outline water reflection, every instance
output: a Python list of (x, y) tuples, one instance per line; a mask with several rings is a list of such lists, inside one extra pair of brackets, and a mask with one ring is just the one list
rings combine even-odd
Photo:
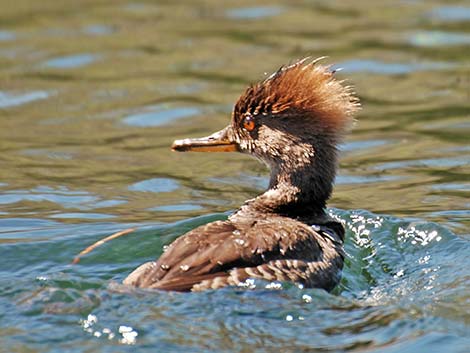
[(148, 209), (152, 211), (175, 212), (196, 211), (202, 211), (203, 209), (204, 208), (199, 205), (189, 204), (180, 204), (176, 205), (171, 205), (159, 206)]
[(100, 58), (100, 56), (87, 53), (79, 54), (73, 55), (54, 58), (48, 60), (42, 65), (45, 67), (50, 68), (69, 69), (76, 68), (88, 65), (94, 62)]
[(460, 6), (440, 6), (442, 7), (437, 7), (430, 11), (430, 17), (440, 19), (440, 20), (456, 22), (461, 21), (470, 21), (470, 7)]
[(113, 33), (114, 32), (114, 28), (113, 27), (101, 24), (91, 24), (93, 25), (88, 25), (83, 28), (83, 32), (90, 35), (108, 35)]
[(28, 103), (38, 100), (46, 99), (53, 93), (45, 91), (35, 91), (23, 93), (15, 93), (0, 91), (0, 108), (6, 108), (14, 106), (22, 105)]
[(342, 62), (337, 65), (348, 72), (360, 72), (380, 74), (403, 74), (420, 71), (445, 69), (451, 67), (451, 65), (447, 63), (427, 62), (403, 63), (388, 63), (375, 60), (349, 60), (351, 61)]
[(10, 31), (0, 30), (0, 41), (10, 41), (15, 39), (16, 37), (15, 33)]
[(179, 188), (179, 184), (175, 180), (166, 178), (155, 178), (146, 180), (139, 182), (132, 184), (134, 185), (129, 186), (129, 190), (133, 191), (148, 192), (156, 192), (154, 193), (163, 192), (169, 192), (177, 190)]
[[(31, 351), (114, 350), (133, 340), (138, 351), (318, 351), (417, 352), (438, 351), (463, 352), (468, 346), (469, 301), (468, 240), (470, 225), (468, 135), (469, 98), (468, 57), (469, 7), (461, 2), (434, 3), (421, 1), (309, 2), (248, 3), (207, 1), (173, 2), (85, 1), (78, 6), (75, 2), (0, 2), (0, 165), (0, 311), (6, 319), (0, 322), (0, 340), (5, 350)], [(205, 135), (226, 125), (233, 104), (247, 85), (289, 61), (308, 56), (330, 56), (324, 61), (345, 68), (338, 76), (354, 86), (365, 105), (351, 134), (341, 147), (341, 166), (331, 204), (339, 208), (330, 211), (347, 225), (347, 261), (341, 285), (334, 294), (282, 284), (251, 283), (257, 290), (230, 289), (200, 294), (126, 292), (116, 284), (137, 265), (160, 255), (164, 245), (190, 229), (214, 220), (226, 218), (235, 208), (267, 187), (268, 175), (265, 167), (241, 154), (176, 154), (169, 151), (173, 139)], [(138, 231), (100, 246), (74, 267), (69, 262), (85, 247), (110, 234), (134, 226)]]
[(150, 107), (146, 107), (144, 112), (130, 115), (124, 118), (123, 121), (126, 124), (139, 127), (159, 126), (171, 123), (178, 119), (187, 118), (192, 116), (201, 114), (201, 112), (198, 108), (194, 107), (178, 107), (172, 108), (165, 104), (166, 105), (158, 105)]
[(466, 45), (470, 44), (470, 38), (468, 34), (464, 33), (447, 32), (439, 31), (422, 31), (420, 32), (416, 32), (409, 36), (409, 41), (412, 45), (426, 47), (440, 47), (462, 45)]
[(278, 6), (261, 6), (257, 7), (253, 7), (239, 8), (228, 9), (226, 12), (228, 18), (232, 19), (253, 20), (280, 15), (283, 11), (283, 8)]

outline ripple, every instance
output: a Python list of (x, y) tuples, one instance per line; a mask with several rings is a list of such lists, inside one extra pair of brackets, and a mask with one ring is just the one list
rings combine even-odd
[(111, 34), (115, 31), (113, 27), (101, 24), (95, 24), (93, 25), (89, 25), (83, 28), (83, 32), (87, 34), (96, 36), (107, 35)]
[(6, 191), (4, 194), (0, 195), (0, 204), (11, 204), (23, 201), (31, 201), (36, 202), (47, 201), (60, 204), (65, 207), (70, 206), (75, 206), (79, 204), (88, 203), (93, 202), (97, 200), (97, 196), (83, 195), (63, 195), (59, 194), (31, 193), (30, 191), (20, 190), (15, 191)]
[(121, 200), (111, 199), (109, 200), (105, 200), (99, 201), (94, 203), (94, 208), (106, 208), (113, 207), (125, 204), (128, 202), (125, 200)]
[(21, 154), (29, 156), (45, 156), (51, 159), (70, 160), (73, 158), (73, 154), (65, 152), (42, 149), (27, 149), (20, 152)]
[(180, 187), (179, 183), (172, 179), (166, 178), (154, 178), (135, 183), (128, 187), (129, 191), (148, 192), (152, 192), (156, 193), (165, 192), (171, 192), (176, 190)]
[(16, 36), (14, 32), (4, 30), (0, 30), (0, 41), (10, 41), (16, 39)]
[(254, 188), (259, 190), (263, 190), (267, 188), (269, 184), (269, 180), (267, 177), (263, 176), (250, 175), (245, 173), (241, 173), (238, 177), (220, 177), (216, 178), (214, 177), (208, 178), (209, 181), (220, 184), (233, 185), (239, 185), (248, 188)]
[(111, 207), (128, 202), (124, 200), (101, 200), (99, 196), (85, 191), (75, 190), (69, 190), (68, 188), (62, 187), (53, 188), (48, 186), (40, 186), (29, 190), (8, 190), (0, 194), (0, 205), (14, 204), (26, 201), (33, 202), (51, 202), (57, 204), (65, 208), (77, 208), (83, 210)]
[(130, 115), (123, 119), (123, 122), (128, 125), (140, 127), (145, 127), (158, 126), (165, 125), (179, 119), (186, 118), (197, 115), (201, 114), (201, 110), (195, 107), (179, 107), (171, 108), (166, 105), (158, 105), (156, 106), (148, 107), (146, 112), (143, 112)]
[(15, 236), (17, 236), (16, 232), (17, 233), (23, 230), (30, 230), (34, 228), (44, 228), (56, 226), (57, 222), (52, 221), (43, 219), (29, 218), (9, 218), (7, 219), (0, 219), (0, 233), (15, 232)]
[(366, 72), (378, 74), (404, 74), (418, 71), (437, 70), (451, 67), (449, 63), (429, 62), (397, 63), (389, 62), (385, 62), (377, 60), (362, 60), (352, 60), (343, 62), (335, 66), (343, 69), (348, 72)]
[(410, 167), (419, 167), (440, 168), (445, 167), (449, 168), (464, 165), (469, 163), (469, 157), (463, 156), (464, 157), (444, 158), (423, 159), (417, 160), (408, 160), (392, 162), (381, 163), (374, 166), (374, 169), (382, 170), (397, 169), (404, 169)]
[(383, 182), (387, 182), (401, 180), (406, 179), (402, 176), (390, 175), (366, 175), (368, 176), (360, 175), (338, 175), (336, 178), (335, 183), (340, 185), (347, 184), (365, 184)]
[(456, 33), (440, 31), (418, 31), (407, 36), (409, 43), (415, 46), (422, 47), (438, 47), (470, 44), (470, 38), (469, 34), (463, 33)]
[(226, 16), (231, 19), (239, 19), (252, 20), (270, 17), (277, 16), (281, 14), (284, 11), (282, 7), (278, 6), (259, 6), (255, 7), (248, 7), (228, 9), (226, 12)]
[(339, 150), (344, 151), (352, 151), (357, 150), (368, 149), (385, 145), (391, 143), (391, 141), (385, 140), (363, 140), (361, 141), (352, 141), (343, 143), (339, 146)]
[[(435, 223), (422, 221), (418, 219), (400, 219), (389, 216), (378, 216), (365, 211), (357, 210), (348, 212), (333, 209), (329, 213), (344, 224), (347, 230), (346, 250), (350, 257), (350, 263), (346, 266), (342, 283), (347, 290), (346, 295), (362, 296), (366, 304), (381, 305), (391, 304), (400, 301), (400, 305), (406, 307), (410, 296), (424, 304), (433, 301), (438, 280), (443, 281), (452, 280), (448, 273), (454, 271), (448, 262), (447, 254), (454, 253), (456, 258), (462, 258), (470, 244), (459, 238), (445, 228)], [(438, 290), (445, 291), (447, 286), (443, 286)], [(361, 293), (361, 288), (366, 290)]]
[[(469, 219), (470, 217), (470, 212), (469, 208), (464, 210), (448, 210), (431, 212), (429, 215), (435, 217), (444, 217), (456, 219)], [(465, 229), (468, 230), (468, 229), (469, 228)]]
[(470, 130), (470, 121), (468, 121), (467, 117), (462, 118), (464, 119), (459, 119), (453, 121), (449, 119), (446, 121), (442, 121), (429, 123), (422, 127), (423, 130), (435, 130), (444, 131), (446, 130), (451, 131), (455, 133), (456, 131), (454, 130), (460, 130), (457, 132), (465, 132), (465, 130)]
[(203, 207), (199, 205), (191, 204), (174, 204), (176, 205), (171, 205), (159, 206), (147, 209), (153, 211), (174, 212), (191, 211), (198, 211), (203, 210)]
[(117, 217), (115, 215), (99, 213), (59, 213), (61, 214), (57, 214), (50, 216), (50, 218), (59, 219), (88, 219), (92, 220), (105, 219), (113, 218)]
[(82, 67), (90, 64), (94, 62), (100, 58), (100, 56), (93, 54), (85, 53), (83, 54), (79, 54), (59, 57), (47, 60), (43, 65), (44, 66), (50, 68), (70, 69), (75, 68)]
[(39, 91), (34, 91), (23, 93), (18, 94), (6, 92), (4, 91), (0, 91), (0, 108), (4, 108), (21, 105), (35, 101), (40, 100), (46, 99), (53, 94), (47, 91), (37, 90)]
[(431, 189), (447, 191), (470, 191), (470, 184), (460, 183), (445, 183), (441, 184), (435, 184), (431, 186)]
[(442, 20), (455, 22), (462, 21), (470, 21), (470, 7), (460, 6), (441, 6), (443, 7), (438, 7), (434, 9), (429, 13), (430, 17), (437, 18)]

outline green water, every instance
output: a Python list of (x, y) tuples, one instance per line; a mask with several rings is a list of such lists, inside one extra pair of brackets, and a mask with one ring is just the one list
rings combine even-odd
[[(468, 256), (470, 249), (470, 5), (463, 1), (362, 1), (358, 2), (306, 1), (68, 1), (0, 1), (0, 352), (120, 352), (124, 351), (201, 352), (470, 352), (470, 274)], [(202, 293), (130, 292), (118, 284), (136, 265), (160, 255), (163, 245), (200, 224), (225, 217), (247, 199), (263, 191), (267, 184), (267, 169), (247, 156), (232, 154), (175, 154), (168, 149), (174, 139), (205, 135), (226, 125), (234, 102), (247, 85), (289, 61), (307, 56), (330, 56), (324, 61), (345, 69), (338, 75), (354, 85), (364, 105), (353, 131), (341, 147), (341, 164), (329, 212), (346, 223), (348, 258), (341, 285), (331, 294), (287, 284), (277, 290), (257, 281), (255, 290), (228, 289)], [(109, 243), (86, 255), (78, 265), (69, 265), (75, 255), (98, 239), (131, 226), (138, 231)]]

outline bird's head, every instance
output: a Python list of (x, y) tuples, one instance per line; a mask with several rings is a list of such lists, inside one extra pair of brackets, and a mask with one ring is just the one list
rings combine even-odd
[(230, 125), (214, 134), (203, 138), (176, 140), (171, 148), (176, 151), (213, 151), (217, 152), (237, 151), (252, 154), (271, 166), (281, 164), (285, 161), (300, 165), (306, 156), (315, 154), (316, 144), (324, 141), (334, 145), (351, 124), (355, 112), (359, 106), (358, 100), (353, 94), (350, 88), (334, 78), (334, 74), (328, 67), (317, 64), (318, 59), (308, 63), (304, 60), (282, 67), (266, 79), (249, 87), (235, 104)]
[[(336, 147), (343, 134), (351, 125), (354, 113), (359, 109), (359, 102), (350, 87), (337, 80), (327, 66), (320, 65), (315, 61), (302, 60), (290, 65), (284, 66), (264, 80), (247, 88), (235, 104), (230, 125), (206, 138), (176, 140), (171, 148), (176, 151), (237, 151), (250, 154), (265, 162), (271, 169), (271, 187), (280, 182), (279, 178), (296, 178), (294, 173), (301, 173), (307, 168), (323, 169), (326, 183), (332, 184), (336, 168)], [(290, 182), (295, 184), (295, 180)]]

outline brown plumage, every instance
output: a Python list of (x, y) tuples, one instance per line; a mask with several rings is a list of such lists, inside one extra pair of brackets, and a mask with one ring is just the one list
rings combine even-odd
[(307, 63), (303, 60), (289, 66), (284, 66), (265, 80), (248, 88), (235, 104), (231, 124), (224, 129), (206, 138), (174, 141), (173, 149), (179, 151), (237, 151), (250, 154), (265, 162), (271, 169), (270, 183), (267, 191), (254, 199), (249, 200), (225, 221), (213, 222), (192, 230), (170, 244), (158, 261), (151, 261), (140, 266), (124, 280), (124, 284), (140, 287), (182, 291), (212, 289), (229, 285), (244, 286), (249, 278), (259, 278), (271, 281), (289, 281), (299, 283), (307, 287), (316, 287), (331, 290), (339, 281), (344, 258), (343, 246), (344, 230), (341, 224), (329, 218), (324, 211), (326, 201), (331, 194), (337, 163), (336, 145), (348, 127), (359, 104), (349, 87), (343, 86), (326, 67), (313, 62)]
[(359, 101), (353, 96), (350, 86), (344, 86), (334, 78), (334, 72), (329, 71), (327, 66), (315, 65), (323, 57), (309, 63), (305, 64), (305, 59), (288, 66), (283, 66), (265, 80), (249, 87), (236, 103), (234, 110), (235, 115), (240, 117), (248, 113), (253, 115), (262, 114), (277, 114), (292, 110), (303, 116), (308, 116), (314, 120), (318, 120), (318, 125), (335, 133), (340, 133), (347, 129), (352, 121), (352, 117), (359, 107)]

